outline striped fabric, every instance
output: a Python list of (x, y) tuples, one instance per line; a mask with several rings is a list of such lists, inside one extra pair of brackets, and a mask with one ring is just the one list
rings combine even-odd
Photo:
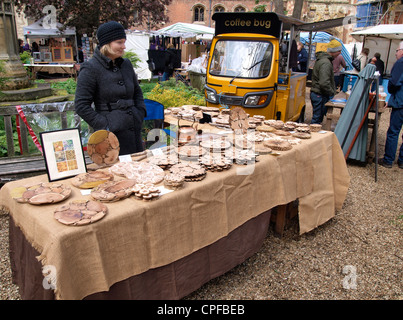
[[(312, 42), (327, 43), (333, 38), (340, 42), (342, 45), (342, 49), (341, 53), (342, 55), (345, 60), (348, 67), (346, 68), (349, 70), (353, 69), (352, 63), (352, 59), (349, 52), (348, 51), (341, 40), (339, 38), (335, 37), (330, 34), (326, 32), (313, 32), (312, 35)], [(309, 45), (309, 32), (301, 32), (300, 35), (300, 41), (304, 44)]]

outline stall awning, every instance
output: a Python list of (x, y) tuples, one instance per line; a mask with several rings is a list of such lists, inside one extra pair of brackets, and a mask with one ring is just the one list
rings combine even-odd
[(403, 40), (403, 24), (382, 24), (376, 26), (367, 28), (359, 31), (352, 32), (351, 34), (356, 40), (361, 41), (364, 36), (372, 36), (390, 39), (401, 40)]
[(43, 26), (43, 18), (26, 27), (23, 27), (24, 35), (24, 36), (29, 37), (55, 37), (74, 36), (76, 35), (76, 31), (74, 27), (72, 28), (67, 28), (63, 30), (63, 26), (60, 22), (56, 24), (56, 28), (52, 28), (48, 29)]
[(202, 38), (212, 38), (216, 29), (200, 25), (187, 23), (181, 23), (179, 22), (156, 31), (155, 34), (167, 36), (171, 37), (175, 37), (188, 38), (198, 36), (202, 36)]

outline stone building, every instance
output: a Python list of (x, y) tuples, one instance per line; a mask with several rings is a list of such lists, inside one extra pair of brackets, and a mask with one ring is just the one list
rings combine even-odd
[[(264, 1), (262, 0), (257, 3), (253, 0), (236, 1), (232, 0), (174, 0), (167, 8), (168, 15), (171, 20), (164, 25), (167, 26), (179, 22), (193, 23), (207, 26), (214, 27), (214, 21), (210, 18), (215, 12), (242, 11), (253, 11), (258, 5), (266, 5), (266, 11), (274, 11), (275, 7), (273, 1)], [(348, 15), (355, 15), (356, 11), (353, 3), (357, 0), (305, 0), (302, 12), (301, 20), (308, 22), (314, 22), (329, 19), (344, 17)], [(348, 41), (348, 35), (352, 29), (340, 27), (335, 29), (332, 33), (344, 41)], [(289, 1), (284, 1), (284, 9), (286, 15), (292, 15), (294, 4), (294, 0)]]
[[(358, 28), (365, 27), (382, 23), (384, 24), (403, 23), (403, 6), (401, 1), (385, 0), (304, 0), (301, 20), (308, 22), (313, 22), (322, 21), (349, 16), (358, 16), (363, 19), (359, 25), (351, 25), (335, 28), (329, 31), (335, 36), (341, 39), (344, 43), (348, 43), (352, 41), (350, 33)], [(173, 0), (171, 4), (167, 7), (168, 14), (170, 21), (163, 26), (167, 26), (178, 22), (182, 22), (200, 24), (214, 28), (214, 21), (210, 18), (215, 12), (226, 11), (253, 11), (258, 5), (266, 5), (266, 11), (274, 11), (275, 7), (273, 1), (268, 1), (260, 0), (257, 4), (255, 0), (233, 1), (235, 0)], [(292, 15), (295, 1), (292, 0), (284, 2), (285, 15)]]

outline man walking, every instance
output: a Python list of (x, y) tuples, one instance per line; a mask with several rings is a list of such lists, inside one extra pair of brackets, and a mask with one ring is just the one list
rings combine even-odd
[(313, 109), (313, 116), (311, 122), (313, 124), (321, 124), (325, 115), (326, 115), (327, 111), (325, 104), (333, 97), (336, 93), (332, 60), (333, 60), (332, 56), (326, 52), (320, 51), (316, 53), (316, 61), (312, 73), (312, 84), (310, 96), (311, 101)]
[[(392, 168), (392, 165), (395, 159), (399, 136), (403, 123), (403, 41), (401, 41), (397, 50), (396, 51), (396, 58), (397, 60), (391, 70), (391, 77), (388, 84), (388, 91), (391, 95), (388, 101), (387, 107), (391, 107), (392, 108), (389, 127), (387, 133), (384, 157), (379, 160), (379, 164), (387, 168)], [(399, 168), (403, 169), (403, 142), (399, 150), (398, 163)]]

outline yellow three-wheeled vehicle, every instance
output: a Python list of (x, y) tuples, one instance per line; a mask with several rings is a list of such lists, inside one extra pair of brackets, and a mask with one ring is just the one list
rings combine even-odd
[[(263, 115), (268, 119), (279, 119), (285, 121), (300, 121), (304, 119), (305, 103), (306, 73), (291, 72), (290, 63), (290, 58), (293, 53), (290, 39), (293, 39), (293, 22), (302, 22), (296, 19), (271, 13), (215, 13), (212, 18), (215, 22), (215, 35), (212, 42), (207, 69), (205, 92), (207, 106), (231, 107), (242, 107), (250, 115)], [(284, 33), (285, 25), (292, 33)]]

